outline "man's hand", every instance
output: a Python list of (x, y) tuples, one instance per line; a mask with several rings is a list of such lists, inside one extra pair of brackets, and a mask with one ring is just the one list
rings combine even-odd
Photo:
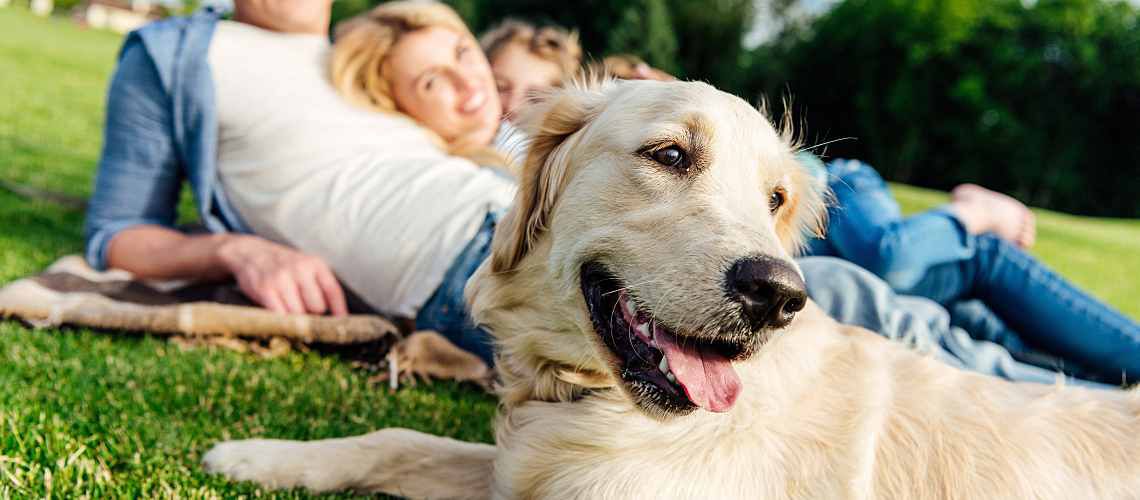
[(239, 236), (235, 235), (217, 247), (217, 256), (220, 263), (233, 275), (242, 291), (254, 301), (275, 312), (298, 314), (322, 314), (329, 312), (336, 316), (347, 315), (347, 306), (343, 290), (329, 267), (322, 259), (255, 236)]
[(347, 307), (344, 292), (327, 264), (319, 258), (256, 236), (227, 233), (195, 235), (187, 235), (166, 227), (151, 225), (140, 225), (123, 230), (113, 238), (109, 245), (107, 259), (110, 267), (126, 270), (141, 279), (166, 280), (223, 280), (233, 276), (244, 293), (258, 304), (276, 312), (300, 314), (322, 314), (329, 312), (337, 316), (347, 315)]

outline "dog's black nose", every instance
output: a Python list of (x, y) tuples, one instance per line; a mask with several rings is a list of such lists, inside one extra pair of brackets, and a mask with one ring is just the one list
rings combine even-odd
[(742, 304), (743, 313), (755, 331), (764, 328), (780, 328), (789, 324), (797, 312), (803, 309), (807, 300), (806, 287), (799, 273), (789, 263), (769, 257), (753, 257), (736, 261), (727, 272), (726, 281), (726, 288), (730, 298)]

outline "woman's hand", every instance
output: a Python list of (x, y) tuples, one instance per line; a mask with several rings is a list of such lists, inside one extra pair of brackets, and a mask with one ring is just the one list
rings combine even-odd
[(336, 316), (348, 315), (346, 301), (342, 288), (328, 265), (320, 258), (255, 236), (233, 235), (217, 247), (217, 257), (222, 266), (234, 276), (240, 288), (250, 299), (275, 312), (295, 314), (324, 314), (328, 312)]

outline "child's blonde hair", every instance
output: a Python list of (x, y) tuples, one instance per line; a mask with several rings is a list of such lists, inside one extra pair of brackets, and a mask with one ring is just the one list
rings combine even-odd
[(532, 24), (512, 19), (508, 19), (481, 36), (480, 43), (489, 61), (493, 61), (496, 55), (506, 47), (515, 44), (525, 47), (531, 53), (560, 67), (563, 78), (571, 77), (578, 71), (582, 57), (582, 51), (576, 32), (553, 26), (538, 27)]

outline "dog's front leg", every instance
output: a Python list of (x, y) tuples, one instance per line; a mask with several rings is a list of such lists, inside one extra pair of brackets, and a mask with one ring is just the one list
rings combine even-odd
[(488, 498), (495, 448), (491, 445), (464, 442), (403, 429), (393, 428), (355, 437), (304, 442), (259, 439), (225, 442), (217, 445), (203, 457), (203, 463), (208, 472), (219, 473), (235, 480), (252, 481), (272, 489), (303, 487), (315, 492), (346, 490), (387, 493), (413, 498)]

